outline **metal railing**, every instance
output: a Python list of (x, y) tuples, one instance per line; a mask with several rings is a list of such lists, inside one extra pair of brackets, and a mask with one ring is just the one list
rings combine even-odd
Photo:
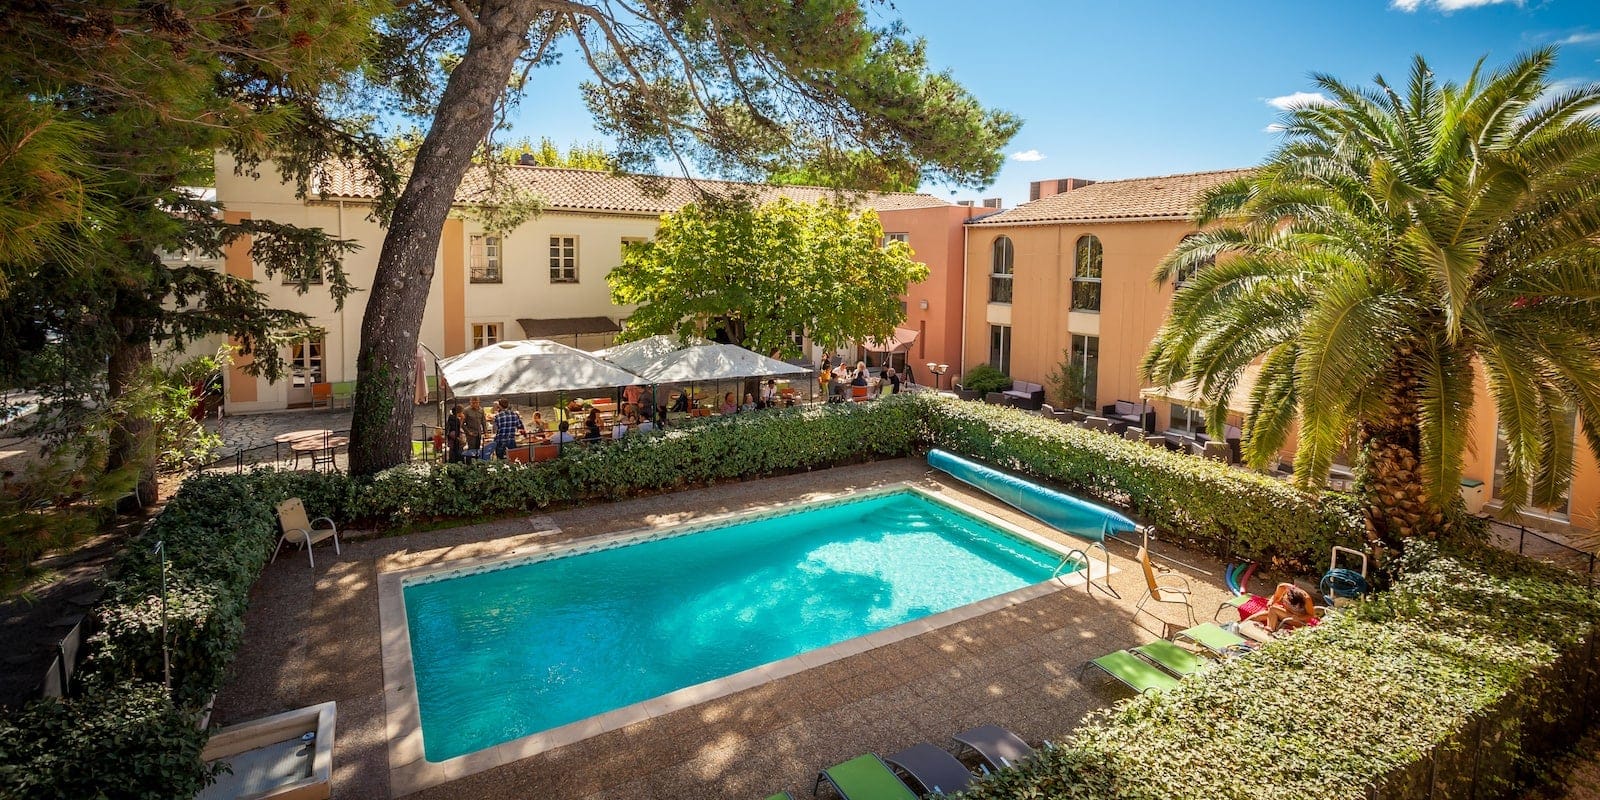
[(1531, 558), (1565, 568), (1585, 575), (1588, 584), (1591, 588), (1595, 586), (1595, 572), (1598, 558), (1596, 553), (1583, 550), (1539, 530), (1486, 515), (1479, 515), (1488, 524), (1491, 543), (1501, 548)]

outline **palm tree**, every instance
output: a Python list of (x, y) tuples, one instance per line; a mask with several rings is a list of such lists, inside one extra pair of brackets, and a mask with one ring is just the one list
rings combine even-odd
[(1572, 471), (1571, 413), (1578, 412), (1589, 448), (1600, 450), (1600, 83), (1557, 92), (1547, 78), (1556, 53), (1541, 48), (1485, 78), (1481, 61), (1464, 84), (1440, 83), (1420, 56), (1402, 93), (1379, 77), (1372, 88), (1355, 87), (1323, 75), (1315, 78), (1332, 102), (1293, 108), (1284, 121), (1284, 143), (1260, 168), (1204, 195), (1195, 218), (1205, 230), (1183, 242), (1157, 269), (1157, 281), (1169, 281), (1181, 270), (1207, 265), (1177, 296), (1141, 367), (1145, 378), (1161, 386), (1192, 379), (1206, 400), (1213, 429), (1224, 424), (1229, 395), (1250, 368), (1257, 370), (1244, 427), (1243, 452), (1254, 467), (1272, 464), (1298, 424), (1294, 479), (1308, 489), (1323, 482), (1336, 455), (1352, 443), (1357, 447), (1358, 491), (1374, 536), (1387, 540), (1449, 532), (1461, 508), (1457, 492), (1477, 379), (1484, 380), (1506, 443), (1504, 497), (1513, 511), (1523, 496), (1548, 506), (1564, 492)]

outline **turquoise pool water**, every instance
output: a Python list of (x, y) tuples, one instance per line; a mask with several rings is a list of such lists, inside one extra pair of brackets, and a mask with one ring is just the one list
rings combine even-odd
[(1047, 580), (1061, 557), (915, 492), (901, 491), (610, 549), (404, 586), (404, 595), (427, 760), (440, 761)]

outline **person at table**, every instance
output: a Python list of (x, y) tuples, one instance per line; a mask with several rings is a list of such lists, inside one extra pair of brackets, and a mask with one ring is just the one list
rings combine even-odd
[(518, 413), (512, 409), (508, 400), (502, 397), (497, 403), (498, 410), (493, 419), (494, 429), (494, 454), (497, 459), (505, 460), (509, 449), (516, 447), (518, 443), (518, 435), (526, 435), (526, 427)]
[(447, 463), (461, 463), (463, 459), (463, 451), (467, 442), (467, 438), (464, 427), (466, 416), (464, 407), (456, 403), (446, 421), (444, 429), (444, 437), (448, 450)]
[(557, 429), (557, 433), (551, 438), (551, 442), (558, 444), (571, 443), (576, 441), (575, 437), (570, 434), (570, 422), (563, 420), (558, 423)]
[(719, 410), (722, 415), (730, 415), (738, 412), (739, 408), (732, 391), (726, 392)]
[(859, 361), (851, 374), (850, 385), (864, 387), (869, 385), (868, 380), (868, 371), (864, 361)]
[(463, 426), (466, 437), (466, 450), (484, 459), (488, 459), (488, 453), (484, 452), (483, 445), (484, 435), (488, 429), (486, 415), (479, 398), (469, 398), (469, 403), (465, 413), (465, 418)]
[(601, 437), (600, 429), (601, 425), (599, 410), (591, 406), (585, 421), (585, 429), (584, 438), (588, 441), (598, 441)]
[(640, 403), (642, 396), (642, 387), (635, 385), (624, 387), (623, 393), (625, 403), (636, 406)]
[(685, 387), (680, 390), (673, 403), (670, 410), (673, 412), (680, 412), (687, 413), (690, 409), (691, 401), (688, 389)]
[(656, 403), (654, 387), (650, 387), (642, 395), (639, 411), (641, 422), (655, 422), (658, 416), (664, 416)]
[(757, 410), (757, 404), (752, 393), (745, 393), (743, 402), (740, 407), (740, 411), (745, 412), (752, 412)]
[(885, 369), (884, 380), (887, 392), (888, 394), (898, 394), (901, 387), (901, 379), (893, 368), (891, 367)]
[(832, 377), (832, 369), (829, 357), (825, 354), (818, 370), (818, 378), (820, 393), (825, 399), (829, 396), (830, 384)]
[(769, 379), (765, 384), (762, 393), (762, 397), (758, 407), (764, 408), (775, 408), (779, 401), (779, 396), (775, 379)]

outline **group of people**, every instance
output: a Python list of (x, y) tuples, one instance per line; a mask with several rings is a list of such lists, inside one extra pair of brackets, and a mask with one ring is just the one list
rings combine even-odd
[[(864, 361), (858, 361), (853, 370), (848, 367), (842, 357), (837, 365), (833, 365), (829, 356), (825, 354), (818, 370), (818, 380), (821, 393), (830, 402), (840, 402), (846, 399), (850, 393), (850, 387), (872, 387), (871, 377)], [(899, 392), (902, 386), (902, 380), (892, 367), (886, 367), (879, 383), (879, 394), (894, 394)]]

